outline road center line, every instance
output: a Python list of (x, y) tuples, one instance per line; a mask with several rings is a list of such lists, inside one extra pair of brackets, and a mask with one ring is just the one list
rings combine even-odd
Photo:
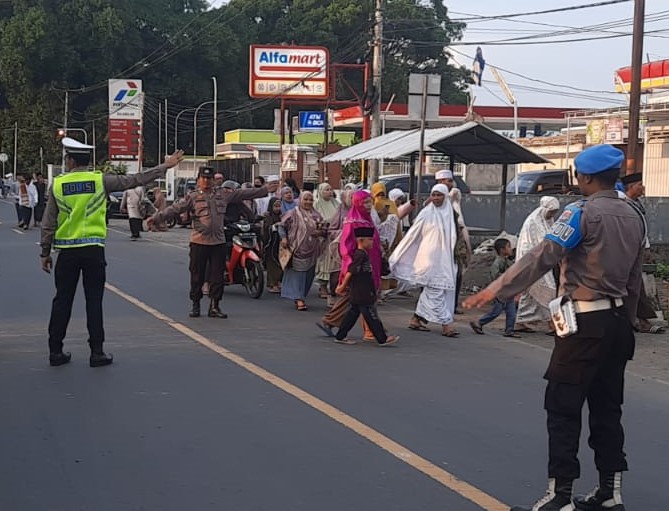
[(396, 458), (433, 479), (447, 488), (476, 504), (485, 511), (507, 511), (510, 507), (479, 489), (462, 480), (360, 421), (313, 395), (221, 346), (184, 325), (174, 320), (136, 298), (107, 283), (105, 286), (108, 290), (176, 330), (192, 340), (212, 351), (311, 407), (376, 445)]

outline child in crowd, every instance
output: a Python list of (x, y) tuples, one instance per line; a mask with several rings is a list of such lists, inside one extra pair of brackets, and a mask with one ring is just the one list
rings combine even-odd
[(379, 346), (389, 346), (397, 343), (399, 336), (387, 336), (383, 325), (378, 316), (375, 304), (377, 298), (372, 273), (372, 268), (368, 252), (372, 248), (374, 231), (372, 227), (359, 227), (354, 230), (357, 243), (357, 248), (353, 255), (352, 261), (342, 282), (336, 289), (337, 294), (343, 295), (347, 287), (350, 287), (350, 305), (335, 338), (335, 342), (343, 344), (356, 344), (356, 341), (347, 337), (349, 332), (355, 324), (361, 313), (374, 334)]
[[(504, 311), (506, 315), (506, 323), (504, 336), (517, 338), (521, 337), (514, 332), (514, 328), (516, 317), (517, 307), (515, 298), (507, 301), (502, 301), (495, 299), (492, 305), (492, 309), (477, 321), (470, 323), (471, 328), (478, 334), (483, 335), (483, 326), (493, 321)], [(494, 246), (497, 256), (494, 261), (491, 268), (491, 278), (494, 281), (512, 265), (513, 250), (510, 241), (504, 238), (500, 238), (495, 241)]]

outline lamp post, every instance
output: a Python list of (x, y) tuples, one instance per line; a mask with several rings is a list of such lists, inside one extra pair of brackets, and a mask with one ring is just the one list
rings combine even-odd
[(214, 76), (212, 76), (213, 86), (213, 92), (214, 96), (213, 103), (213, 149), (212, 151), (214, 160), (216, 157), (217, 131), (217, 105), (218, 97), (217, 78)]
[(193, 121), (194, 137), (194, 149), (193, 147), (194, 158), (192, 159), (197, 160), (197, 116), (199, 111), (202, 107), (216, 102), (212, 101), (207, 101), (202, 103), (197, 107), (195, 108), (195, 112)]
[(174, 141), (175, 151), (179, 150), (178, 149), (178, 121), (180, 116), (184, 113), (195, 110), (195, 108), (187, 108), (182, 110), (176, 115), (175, 122), (175, 130)]

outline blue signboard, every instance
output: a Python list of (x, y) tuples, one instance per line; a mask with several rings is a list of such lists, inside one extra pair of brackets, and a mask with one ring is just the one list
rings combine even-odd
[(319, 131), (321, 132), (325, 130), (327, 121), (326, 112), (322, 111), (301, 111), (299, 114), (299, 131)]

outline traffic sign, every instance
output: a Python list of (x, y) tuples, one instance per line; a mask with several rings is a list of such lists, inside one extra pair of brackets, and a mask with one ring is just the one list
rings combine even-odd
[(0, 162), (4, 164), (5, 163), (8, 161), (8, 155), (5, 153), (0, 153)]
[(299, 114), (299, 131), (315, 131), (322, 132), (325, 130), (327, 121), (326, 112), (322, 111), (301, 111)]

